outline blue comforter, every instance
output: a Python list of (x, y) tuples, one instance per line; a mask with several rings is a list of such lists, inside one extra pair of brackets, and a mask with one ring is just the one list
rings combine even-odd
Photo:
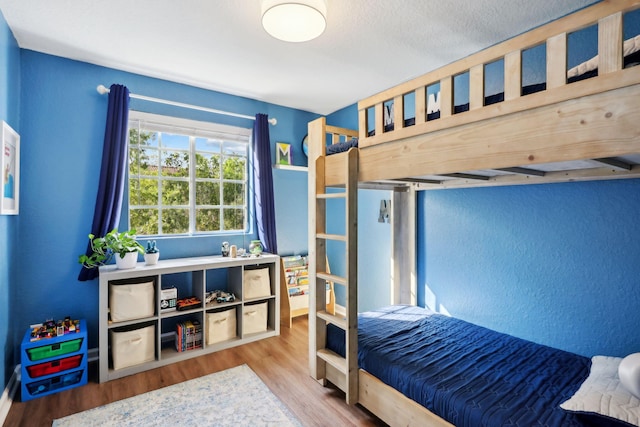
[[(564, 411), (559, 405), (572, 396), (589, 374), (590, 362), (588, 358), (507, 335), (457, 319), (434, 313), (419, 307), (393, 306), (359, 315), (359, 366), (379, 379), (458, 427), (505, 426), (585, 426), (577, 416)], [(328, 329), (327, 347), (344, 356), (344, 332), (332, 326)]]

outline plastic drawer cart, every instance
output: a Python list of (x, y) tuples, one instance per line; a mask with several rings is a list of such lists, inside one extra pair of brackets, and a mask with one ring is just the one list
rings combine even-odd
[(87, 368), (87, 335), (86, 324), (85, 320), (80, 320), (80, 331), (55, 337), (31, 341), (31, 329), (27, 330), (21, 344), (21, 394), (23, 402), (39, 397), (55, 393), (75, 387), (86, 384), (88, 379)]

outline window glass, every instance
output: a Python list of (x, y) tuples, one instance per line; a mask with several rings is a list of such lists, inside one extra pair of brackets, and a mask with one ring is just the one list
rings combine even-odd
[(129, 129), (128, 208), (129, 228), (136, 230), (137, 235), (179, 235), (201, 233), (243, 233), (248, 231), (249, 205), (248, 190), (251, 129), (246, 129), (148, 114), (132, 111), (130, 115)]

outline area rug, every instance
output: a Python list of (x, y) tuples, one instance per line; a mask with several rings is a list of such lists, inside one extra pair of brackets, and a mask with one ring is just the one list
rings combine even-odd
[(149, 392), (52, 421), (54, 427), (83, 426), (253, 426), (302, 427), (300, 423), (247, 365), (242, 365), (237, 367)]

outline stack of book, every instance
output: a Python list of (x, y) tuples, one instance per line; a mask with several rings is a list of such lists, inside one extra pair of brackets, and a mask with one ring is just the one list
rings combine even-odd
[(176, 351), (181, 352), (201, 348), (203, 343), (202, 338), (202, 324), (197, 320), (187, 320), (176, 325), (176, 337), (175, 341), (176, 345)]

